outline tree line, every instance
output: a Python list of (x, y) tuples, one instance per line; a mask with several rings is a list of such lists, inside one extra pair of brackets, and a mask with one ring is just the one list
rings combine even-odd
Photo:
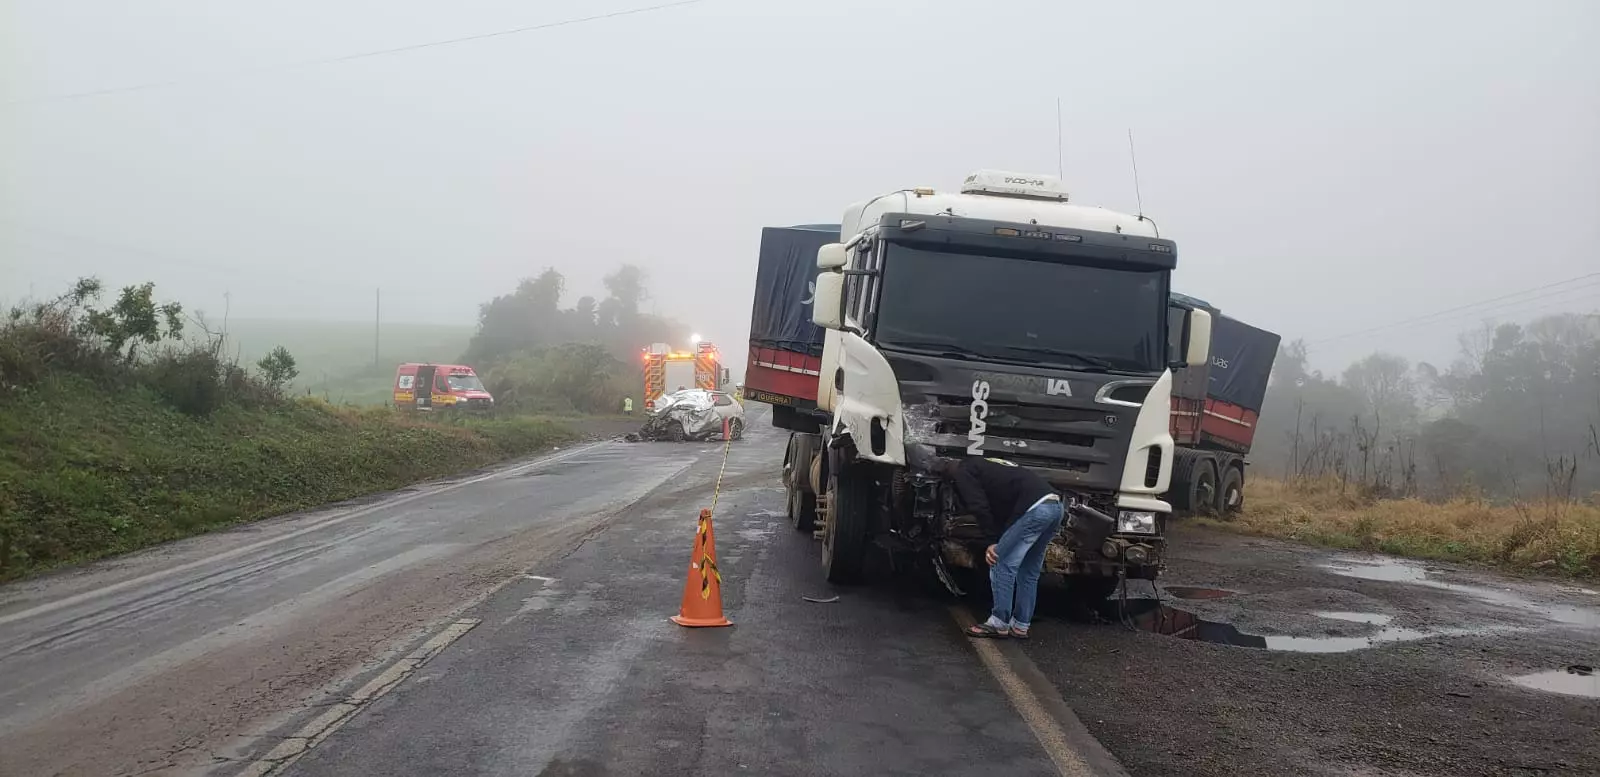
[(690, 335), (687, 327), (672, 319), (644, 312), (641, 305), (649, 299), (646, 272), (626, 263), (604, 278), (605, 297), (581, 296), (569, 307), (562, 306), (566, 290), (564, 276), (552, 267), (520, 282), (513, 292), (495, 298), (480, 307), (478, 327), (462, 360), (478, 370), (499, 405), (515, 411), (605, 413), (619, 410), (624, 397), (637, 397), (642, 389), (640, 350), (653, 342), (686, 343)]
[(1332, 376), (1310, 368), (1307, 344), (1299, 340), (1281, 346), (1259, 422), (1252, 462), (1267, 475), (1282, 477), (1333, 477), (1373, 494), (1437, 497), (1477, 494), (1497, 498), (1570, 500), (1600, 493), (1600, 315), (1559, 314), (1526, 323), (1490, 325), (1460, 335), (1460, 355), (1447, 367), (1416, 363), (1383, 351), (1371, 354)]

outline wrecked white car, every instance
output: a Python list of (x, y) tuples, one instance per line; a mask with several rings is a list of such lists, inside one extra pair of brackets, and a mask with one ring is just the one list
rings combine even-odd
[(742, 406), (730, 394), (699, 389), (687, 389), (663, 395), (655, 404), (639, 432), (627, 436), (628, 441), (668, 441), (675, 442), (723, 439), (725, 423), (727, 436), (734, 440), (742, 438), (745, 424)]

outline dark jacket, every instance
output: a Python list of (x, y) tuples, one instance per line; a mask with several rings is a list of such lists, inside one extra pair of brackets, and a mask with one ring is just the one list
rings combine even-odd
[(1025, 468), (1004, 460), (969, 456), (962, 458), (950, 475), (966, 509), (974, 515), (989, 536), (996, 539), (1013, 523), (1045, 496), (1058, 493), (1042, 477)]

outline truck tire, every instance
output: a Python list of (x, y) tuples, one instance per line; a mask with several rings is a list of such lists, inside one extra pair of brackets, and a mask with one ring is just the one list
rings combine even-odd
[(1218, 477), (1215, 463), (1210, 457), (1203, 457), (1194, 461), (1191, 467), (1187, 484), (1186, 506), (1189, 511), (1196, 514), (1212, 514), (1217, 503)]
[(811, 461), (816, 451), (815, 436), (803, 434), (791, 434), (784, 462), (783, 479), (787, 495), (787, 515), (795, 530), (803, 532), (813, 532), (816, 524), (816, 496), (810, 490)]
[(830, 583), (849, 584), (861, 582), (864, 576), (870, 539), (869, 535), (874, 504), (872, 472), (868, 467), (858, 464), (844, 464), (835, 468), (829, 480), (828, 501), (830, 508), (824, 534), (823, 564), (826, 578)]
[(1229, 465), (1224, 471), (1221, 482), (1217, 512), (1226, 519), (1231, 519), (1242, 511), (1244, 495), (1243, 494), (1244, 476), (1241, 467)]

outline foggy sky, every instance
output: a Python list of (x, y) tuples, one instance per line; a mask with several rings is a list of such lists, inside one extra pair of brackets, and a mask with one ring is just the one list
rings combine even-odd
[[(373, 289), (382, 286), (385, 320), (472, 322), (479, 304), (550, 264), (569, 278), (569, 304), (622, 261), (648, 268), (655, 305), (737, 354), (746, 333), (760, 227), (837, 221), (846, 203), (917, 184), (949, 189), (978, 167), (1054, 173), (1057, 163), (1055, 99), (1064, 101), (1064, 177), (1077, 202), (1134, 210), (1126, 131), (1135, 130), (1144, 208), (1180, 246), (1176, 286), (1256, 325), (1312, 341), (1316, 366), (1330, 369), (1377, 348), (1446, 363), (1455, 353), (1455, 334), (1485, 317), (1600, 308), (1600, 282), (1488, 312), (1327, 342), (1328, 338), (1600, 270), (1600, 47), (1600, 2), (1117, 3), (823, 0), (712, 0), (662, 11), (310, 67), (295, 63), (651, 5), (651, 0), (435, 3), (413, 0), (250, 3), (197, 0), (0, 0), (0, 302), (58, 291), (79, 275), (98, 274), (112, 286), (154, 279), (161, 295), (220, 316), (226, 291), (236, 318), (371, 319)], [(61, 100), (36, 98), (170, 81), (176, 85)]]

